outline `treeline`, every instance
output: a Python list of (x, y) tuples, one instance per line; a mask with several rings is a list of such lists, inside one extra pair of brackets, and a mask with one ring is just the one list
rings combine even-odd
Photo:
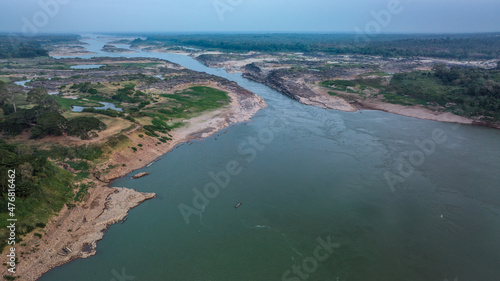
[(440, 105), (447, 108), (460, 115), (469, 116), (482, 116), (486, 119), (495, 120), (500, 120), (500, 65), (495, 69), (490, 70), (479, 68), (467, 68), (455, 67), (449, 68), (443, 64), (436, 64), (431, 72), (415, 72), (396, 74), (393, 77), (390, 84), (390, 88), (399, 94), (417, 99), (426, 101)]
[(31, 58), (48, 56), (48, 51), (46, 47), (52, 44), (74, 42), (78, 40), (79, 36), (73, 35), (44, 35), (29, 37), (18, 34), (10, 35), (4, 35), (0, 34), (0, 59), (19, 58)]
[[(31, 138), (42, 138), (48, 136), (60, 136), (65, 134), (83, 139), (89, 139), (97, 136), (97, 132), (106, 128), (106, 124), (94, 117), (77, 117), (67, 120), (61, 113), (60, 106), (55, 97), (48, 95), (47, 90), (42, 88), (32, 89), (25, 95), (20, 88), (13, 85), (9, 85), (0, 81), (0, 131), (5, 134), (14, 135), (18, 135), (28, 129), (31, 133)], [(36, 104), (31, 108), (17, 108), (16, 104), (18, 100), (23, 100), (24, 98), (27, 103)]]
[[(74, 147), (54, 146), (47, 150), (43, 150), (25, 145), (15, 144), (9, 144), (0, 139), (0, 251), (6, 246), (9, 233), (6, 227), (8, 223), (7, 219), (12, 217), (8, 213), (12, 210), (18, 220), (16, 225), (17, 243), (22, 242), (20, 237), (38, 228), (44, 228), (50, 217), (58, 213), (66, 203), (69, 207), (75, 206), (72, 202), (78, 199), (74, 192), (76, 178), (73, 174), (59, 167), (48, 159), (70, 163), (84, 163), (98, 159), (103, 153), (102, 149), (96, 146), (82, 146)], [(15, 209), (9, 210), (8, 190), (11, 182), (15, 183), (16, 196)], [(9, 182), (9, 174), (15, 174), (15, 181)], [(39, 238), (42, 235), (40, 231)]]
[(42, 48), (39, 43), (35, 42), (20, 42), (17, 44), (11, 44), (10, 42), (0, 39), (0, 59), (17, 58), (32, 58), (37, 57), (48, 56), (48, 51)]
[[(68, 172), (58, 167), (47, 159), (48, 152), (43, 151), (38, 151), (26, 146), (9, 144), (0, 139), (0, 222), (0, 250), (6, 246), (8, 239), (7, 219), (11, 217), (9, 213), (11, 210), (18, 220), (16, 227), (16, 242), (19, 243), (22, 236), (32, 231), (36, 228), (43, 228), (51, 216), (59, 211), (73, 196), (73, 176)], [(8, 170), (12, 170), (11, 174), (15, 174), (15, 181), (10, 180), (15, 186), (16, 195), (15, 208), (8, 206), (9, 201), (7, 196), (9, 187)]]
[(385, 35), (367, 36), (367, 41), (354, 34), (256, 34), (236, 35), (222, 34), (200, 35), (152, 35), (146, 40), (137, 39), (132, 42), (133, 45), (150, 44), (158, 44), (168, 47), (172, 47), (180, 45), (206, 49), (214, 49), (235, 52), (259, 51), (264, 52), (320, 52), (330, 54), (350, 54), (373, 55), (388, 57), (409, 57), (418, 56), (459, 59), (487, 59), (500, 58), (500, 35), (494, 34), (450, 35)]

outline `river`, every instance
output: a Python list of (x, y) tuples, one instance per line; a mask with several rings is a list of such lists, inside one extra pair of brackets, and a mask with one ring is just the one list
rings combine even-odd
[[(96, 255), (90, 258), (77, 260), (47, 272), (40, 280), (174, 280), (178, 281), (279, 280), (371, 281), (376, 280), (499, 280), (500, 269), (500, 130), (422, 120), (376, 111), (350, 113), (316, 108), (298, 103), (265, 86), (215, 68), (208, 68), (188, 56), (159, 53), (112, 54), (99, 51), (106, 42), (95, 38), (86, 40), (88, 49), (98, 52), (98, 56), (153, 57), (168, 60), (197, 71), (202, 71), (229, 79), (264, 98), (269, 106), (256, 114), (248, 124), (237, 124), (209, 138), (180, 146), (164, 156), (162, 160), (137, 172), (148, 171), (150, 176), (132, 181), (129, 175), (113, 182), (112, 186), (133, 188), (142, 192), (156, 192), (159, 198), (145, 202), (131, 211), (125, 223), (111, 226), (98, 246)], [(195, 208), (193, 198), (198, 199), (208, 183), (209, 188), (201, 203), (206, 205), (199, 213), (182, 216), (179, 206)], [(214, 174), (219, 180), (219, 188), (215, 187)]]

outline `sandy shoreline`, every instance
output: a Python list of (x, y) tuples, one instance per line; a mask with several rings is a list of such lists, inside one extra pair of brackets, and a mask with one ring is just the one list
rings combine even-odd
[[(339, 105), (335, 104), (321, 103), (321, 104), (312, 102), (308, 99), (301, 100), (302, 103), (321, 107), (328, 109), (332, 109), (344, 111), (353, 112), (360, 110), (377, 110), (400, 115), (419, 119), (444, 122), (486, 126), (475, 120), (454, 114), (450, 112), (445, 112), (432, 110), (419, 105), (413, 106), (401, 105), (384, 102), (376, 99), (362, 99), (355, 95), (347, 95), (352, 101), (350, 104), (347, 99), (340, 96), (335, 96), (333, 97), (345, 101)], [(313, 98), (325, 97), (327, 100), (334, 98), (327, 93), (330, 91), (317, 85), (309, 88), (318, 95)], [(350, 106), (346, 108), (345, 103), (348, 103)]]
[[(15, 276), (19, 276), (19, 280), (36, 280), (51, 269), (76, 259), (89, 257), (96, 254), (97, 242), (103, 238), (104, 232), (110, 225), (122, 221), (127, 215), (129, 210), (137, 206), (141, 203), (155, 197), (155, 193), (142, 193), (126, 188), (111, 188), (106, 183), (143, 167), (171, 150), (178, 145), (196, 139), (205, 138), (233, 124), (250, 120), (255, 113), (266, 106), (265, 101), (260, 97), (248, 91), (231, 84), (222, 86), (214, 83), (209, 86), (227, 91), (231, 99), (230, 104), (220, 109), (203, 114), (185, 121), (188, 125), (171, 131), (172, 140), (167, 143), (158, 144), (158, 139), (145, 136), (139, 137), (142, 132), (139, 127), (126, 134), (131, 142), (130, 146), (144, 145), (135, 153), (130, 149), (122, 149), (114, 152), (107, 161), (98, 165), (106, 168), (110, 165), (117, 165), (109, 173), (94, 180), (96, 186), (89, 189), (89, 195), (84, 202), (71, 209), (65, 206), (59, 214), (51, 219), (44, 230), (36, 230), (23, 239), (22, 245), (16, 245), (16, 252), (18, 256), (22, 256), (17, 264)], [(10, 275), (5, 265), (2, 269), (2, 275)], [(34, 236), (35, 231), (43, 234), (42, 239)]]
[[(483, 121), (454, 114), (450, 112), (429, 109), (421, 105), (415, 105), (411, 106), (407, 105), (402, 105), (385, 102), (379, 99), (365, 99), (352, 94), (346, 98), (339, 96), (334, 97), (346, 101), (338, 106), (337, 104), (319, 103), (312, 102), (308, 99), (301, 100), (302, 103), (321, 107), (328, 109), (332, 109), (344, 111), (353, 112), (360, 110), (376, 110), (399, 115), (425, 120), (453, 123), (463, 124), (500, 129), (500, 125), (496, 124), (487, 123)], [(319, 96), (331, 96), (327, 94), (328, 90), (319, 86), (310, 87)], [(349, 100), (351, 100), (350, 105), (353, 110), (344, 106)]]
[[(355, 112), (359, 110), (377, 110), (409, 117), (426, 120), (453, 123), (465, 124), (500, 129), (500, 124), (486, 122), (477, 118), (471, 118), (458, 115), (448, 112), (438, 108), (427, 108), (421, 105), (402, 105), (390, 103), (383, 101), (381, 97), (363, 97), (357, 94), (352, 94), (323, 87), (315, 83), (308, 83), (303, 78), (287, 79), (270, 79), (265, 75), (261, 75), (246, 71), (242, 73), (244, 77), (266, 85), (296, 100), (301, 103), (312, 106), (348, 112)], [(333, 91), (335, 95), (328, 93)]]
[[(418, 105), (410, 106), (388, 103), (379, 98), (367, 98), (354, 94), (348, 94), (319, 86), (317, 80), (311, 79), (310, 74), (304, 76), (276, 77), (269, 79), (268, 75), (271, 71), (286, 68), (290, 68), (293, 63), (289, 65), (285, 62), (279, 62), (280, 56), (266, 54), (248, 53), (246, 58), (234, 59), (212, 59), (201, 58), (196, 53), (190, 55), (207, 66), (222, 68), (229, 72), (242, 73), (244, 77), (266, 85), (306, 105), (349, 112), (355, 112), (359, 110), (377, 110), (414, 118), (435, 121), (466, 124), (500, 129), (500, 124), (496, 123), (485, 122), (479, 118), (470, 118), (454, 114), (438, 108), (428, 108)], [(496, 60), (482, 61), (472, 61), (464, 62), (452, 60), (427, 58), (421, 57), (416, 60), (424, 66), (415, 69), (430, 71), (434, 63), (444, 63), (456, 66), (495, 67)], [(339, 74), (333, 78), (350, 80), (355, 78), (357, 74), (351, 73), (346, 76)], [(321, 59), (312, 57), (302, 56), (302, 60), (311, 62), (320, 61)], [(246, 68), (255, 64), (258, 66), (259, 70)], [(329, 95), (331, 91), (336, 92), (337, 95)]]

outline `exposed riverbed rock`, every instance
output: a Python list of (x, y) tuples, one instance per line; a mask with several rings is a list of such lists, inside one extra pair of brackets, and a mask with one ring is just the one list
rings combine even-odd
[(311, 81), (307, 81), (302, 77), (295, 77), (293, 75), (288, 74), (286, 70), (267, 70), (259, 67), (257, 63), (253, 63), (243, 67), (243, 77), (266, 85), (278, 91), (283, 94), (304, 104), (320, 107), (328, 109), (333, 109), (352, 112), (358, 110), (345, 100), (339, 97), (329, 95), (327, 92), (317, 90), (309, 86), (310, 82), (317, 80), (314, 75), (310, 75)]
[(23, 239), (27, 244), (25, 249), (34, 249), (34, 254), (23, 257), (17, 267), (16, 274), (20, 280), (32, 281), (36, 280), (49, 269), (56, 267), (75, 259), (86, 258), (95, 254), (97, 242), (102, 239), (105, 230), (111, 225), (121, 221), (126, 217), (130, 209), (149, 199), (155, 197), (155, 193), (141, 193), (131, 189), (123, 188), (111, 188), (104, 186), (96, 186), (91, 194), (89, 199), (85, 204), (69, 209), (65, 207), (57, 217), (52, 218), (45, 229), (45, 233), (41, 239), (33, 239), (29, 237)]
[(132, 177), (132, 179), (138, 179), (146, 176), (150, 174), (146, 172), (142, 172), (142, 173), (137, 174)]

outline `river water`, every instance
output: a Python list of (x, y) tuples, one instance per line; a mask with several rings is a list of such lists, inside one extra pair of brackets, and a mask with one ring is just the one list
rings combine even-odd
[(106, 42), (95, 39), (88, 39), (88, 49), (98, 52), (100, 56), (154, 57), (171, 61), (197, 71), (202, 71), (232, 80), (265, 99), (269, 107), (256, 114), (248, 124), (237, 124), (207, 139), (180, 146), (164, 156), (162, 160), (137, 172), (148, 171), (150, 176), (131, 181), (129, 175), (115, 181), (112, 186), (133, 188), (139, 191), (158, 193), (158, 198), (144, 203), (131, 211), (125, 223), (111, 226), (98, 246), (96, 256), (82, 260), (77, 260), (48, 272), (39, 280), (185, 280), (189, 281), (258, 280), (326, 280), (330, 281), (357, 280), (499, 280), (500, 269), (500, 130), (422, 120), (376, 111), (349, 113), (317, 108), (298, 103), (265, 86), (215, 68), (208, 68), (188, 56), (158, 53), (114, 54), (99, 51)]

